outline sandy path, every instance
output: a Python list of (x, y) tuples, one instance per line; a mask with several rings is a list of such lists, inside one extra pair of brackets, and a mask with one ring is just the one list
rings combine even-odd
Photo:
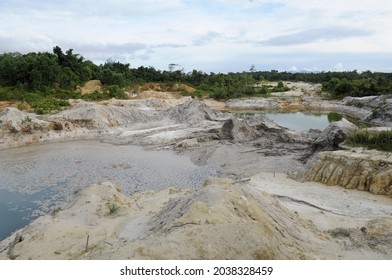
[(369, 220), (383, 217), (392, 218), (392, 201), (390, 198), (356, 190), (348, 190), (338, 186), (328, 186), (315, 182), (299, 182), (292, 179), (288, 178), (286, 174), (278, 173), (268, 173), (264, 172), (251, 177), (250, 184), (270, 194), (279, 200), (283, 205), (292, 210), (298, 212), (302, 218), (311, 220), (317, 227), (323, 230), (327, 230), (338, 227), (355, 227), (360, 225)]

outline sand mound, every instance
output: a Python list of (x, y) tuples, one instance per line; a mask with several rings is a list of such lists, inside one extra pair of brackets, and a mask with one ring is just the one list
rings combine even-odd
[(198, 123), (206, 120), (210, 121), (217, 120), (221, 117), (221, 113), (210, 108), (206, 104), (196, 101), (189, 101), (173, 108), (164, 111), (164, 115), (169, 118), (179, 123), (197, 124)]
[(114, 106), (108, 106), (85, 102), (82, 102), (67, 110), (53, 116), (54, 119), (63, 119), (79, 125), (83, 127), (101, 129), (134, 123), (144, 123), (150, 121), (156, 120), (158, 117), (144, 110)]
[(109, 182), (94, 185), (81, 191), (69, 208), (54, 214), (41, 217), (28, 226), (0, 244), (0, 248), (11, 258), (26, 259), (201, 259), (313, 259), (326, 236), (318, 231), (310, 224), (299, 219), (297, 215), (284, 208), (273, 198), (267, 194), (244, 185), (237, 185), (228, 179), (210, 179), (204, 187), (194, 191), (185, 189), (179, 190), (172, 188), (159, 191), (150, 191), (137, 193), (129, 197), (124, 196), (116, 185)]

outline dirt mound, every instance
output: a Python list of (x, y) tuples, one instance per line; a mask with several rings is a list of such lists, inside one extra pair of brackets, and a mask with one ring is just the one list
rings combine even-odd
[(114, 106), (108, 106), (85, 102), (81, 102), (70, 109), (59, 113), (53, 116), (53, 119), (64, 119), (80, 126), (89, 128), (102, 129), (135, 123), (144, 123), (150, 121), (156, 120), (157, 116), (144, 110)]
[(205, 104), (201, 102), (191, 100), (187, 102), (173, 108), (164, 111), (164, 115), (169, 118), (179, 123), (197, 124), (198, 123), (205, 120), (210, 121), (219, 120), (221, 116), (221, 113), (210, 108)]
[(91, 80), (87, 82), (82, 86), (77, 88), (77, 90), (81, 92), (83, 94), (90, 94), (96, 92), (101, 92), (102, 90), (102, 84), (100, 80)]
[(284, 208), (273, 198), (267, 194), (248, 186), (237, 185), (228, 179), (211, 179), (205, 186), (194, 191), (170, 188), (165, 190), (137, 193), (129, 197), (124, 196), (116, 185), (109, 182), (83, 189), (69, 208), (51, 215), (41, 217), (22, 230), (0, 244), (3, 254), (7, 254), (10, 258), (30, 259), (314, 259), (325, 241), (326, 236), (307, 222), (300, 220), (298, 216)]
[(43, 128), (47, 123), (47, 122), (37, 119), (34, 114), (27, 113), (20, 111), (16, 108), (8, 107), (0, 112), (0, 128), (4, 130), (16, 133), (17, 132), (31, 132), (35, 130)]

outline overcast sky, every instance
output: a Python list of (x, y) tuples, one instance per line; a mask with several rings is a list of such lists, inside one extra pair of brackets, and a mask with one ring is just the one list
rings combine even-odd
[(0, 0), (0, 52), (26, 52), (51, 51), (56, 44), (64, 50), (70, 49), (99, 64), (110, 58), (118, 61), (130, 63), (131, 67), (150, 66), (163, 70), (171, 63), (177, 64), (186, 71), (194, 69), (210, 72), (248, 71), (253, 64), (257, 70), (275, 70), (286, 71), (295, 70), (332, 71), (367, 70), (392, 72), (392, 0), (212, 0), (208, 1), (198, 0), (145, 0), (141, 1), (131, 0)]

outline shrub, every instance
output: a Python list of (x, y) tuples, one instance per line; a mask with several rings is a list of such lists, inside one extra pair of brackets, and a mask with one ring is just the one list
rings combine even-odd
[(334, 112), (330, 112), (327, 117), (329, 122), (334, 122), (342, 120), (342, 115), (338, 113)]
[(273, 92), (285, 92), (290, 90), (290, 88), (284, 85), (282, 81), (279, 81), (276, 86), (272, 87), (270, 90), (271, 94)]
[(17, 109), (21, 111), (24, 111), (28, 109), (28, 105), (27, 103), (23, 101), (24, 102), (18, 102), (17, 105)]
[(108, 206), (109, 210), (109, 214), (111, 215), (116, 213), (118, 210), (119, 208), (120, 207), (113, 203), (109, 205)]
[(392, 130), (389, 130), (377, 132), (370, 132), (367, 130), (361, 130), (353, 134), (347, 136), (347, 142), (355, 146), (363, 146), (370, 149), (375, 149), (379, 150), (392, 152)]
[(107, 87), (108, 92), (108, 96), (111, 98), (115, 98), (120, 99), (124, 98), (124, 93), (122, 89), (117, 85), (111, 85)]
[(46, 114), (50, 113), (55, 110), (59, 110), (61, 107), (68, 106), (70, 105), (68, 101), (69, 100), (58, 99), (50, 97), (48, 98), (43, 98), (36, 101), (32, 103), (32, 107), (34, 108), (34, 112), (37, 114)]

